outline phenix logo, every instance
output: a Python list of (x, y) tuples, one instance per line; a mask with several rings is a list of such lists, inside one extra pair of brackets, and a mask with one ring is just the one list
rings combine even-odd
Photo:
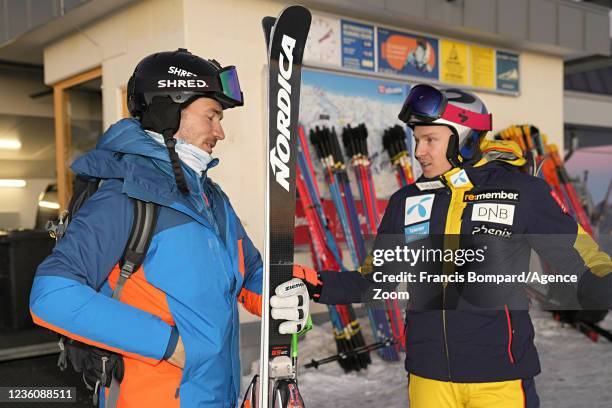
[(277, 96), (277, 104), (278, 108), (277, 117), (277, 134), (275, 146), (269, 151), (269, 161), (277, 181), (286, 191), (290, 191), (289, 180), (289, 168), (287, 164), (290, 160), (291, 152), (289, 141), (291, 137), (289, 129), (291, 125), (291, 86), (288, 81), (291, 79), (293, 63), (293, 51), (295, 46), (296, 40), (284, 34), (281, 43), (282, 51), (279, 56), (279, 69), (278, 82), (280, 86)]

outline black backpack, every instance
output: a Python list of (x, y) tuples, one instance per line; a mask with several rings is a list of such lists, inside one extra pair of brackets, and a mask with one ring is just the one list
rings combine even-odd
[[(93, 405), (97, 405), (100, 386), (109, 387), (109, 392), (105, 407), (112, 408), (116, 406), (120, 386), (124, 373), (123, 359), (119, 354), (83, 343), (60, 334), (59, 346), (61, 351), (58, 361), (58, 366), (63, 372), (67, 368), (69, 360), (75, 371), (82, 374), (86, 387), (93, 391)], [(119, 300), (121, 292), (125, 283), (144, 261), (155, 227), (159, 211), (159, 205), (132, 198), (134, 206), (134, 218), (128, 242), (119, 263), (121, 267), (120, 275), (112, 295), (113, 298)], [(73, 194), (67, 209), (62, 213), (57, 221), (48, 221), (46, 228), (57, 242), (62, 238), (70, 222), (82, 206), (99, 188), (104, 180), (77, 175), (74, 181)]]

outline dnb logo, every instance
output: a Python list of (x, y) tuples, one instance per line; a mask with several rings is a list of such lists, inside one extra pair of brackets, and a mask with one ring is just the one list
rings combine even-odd
[(417, 196), (407, 197), (405, 203), (405, 216), (404, 225), (411, 225), (420, 222), (429, 220), (431, 216), (431, 212), (435, 196), (435, 194), (426, 194)]
[(511, 204), (475, 203), (472, 208), (472, 215), (471, 220), (476, 221), (491, 222), (500, 224), (511, 225), (513, 224), (515, 205)]

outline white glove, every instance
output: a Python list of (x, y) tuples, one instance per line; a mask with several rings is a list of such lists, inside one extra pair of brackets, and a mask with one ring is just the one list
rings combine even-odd
[(296, 277), (276, 287), (275, 292), (276, 295), (271, 297), (270, 301), (272, 318), (276, 320), (287, 320), (279, 325), (279, 330), (280, 334), (291, 334), (296, 333), (302, 330), (306, 324), (309, 313), (309, 295), (305, 283)]

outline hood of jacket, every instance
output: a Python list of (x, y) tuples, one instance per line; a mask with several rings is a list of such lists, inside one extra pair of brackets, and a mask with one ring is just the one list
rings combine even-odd
[[(86, 176), (104, 179), (124, 179), (123, 192), (132, 197), (165, 205), (170, 205), (176, 202), (184, 202), (186, 197), (179, 192), (175, 181), (171, 163), (166, 147), (158, 143), (143, 130), (139, 122), (134, 119), (123, 119), (112, 125), (102, 136), (97, 144), (96, 148), (86, 153), (74, 161), (71, 168), (75, 173)], [(182, 163), (181, 164), (191, 195), (201, 195), (204, 184), (207, 179), (207, 171), (218, 164), (219, 160), (214, 158), (200, 177), (189, 167)]]

